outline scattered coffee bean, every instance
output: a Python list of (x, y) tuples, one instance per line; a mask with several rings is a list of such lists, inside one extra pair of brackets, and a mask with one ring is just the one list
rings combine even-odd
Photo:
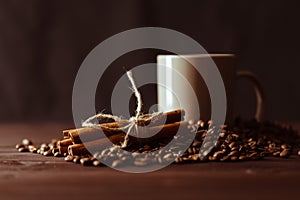
[(22, 144), (17, 144), (16, 147), (16, 149), (23, 148), (26, 146)]
[(80, 159), (80, 163), (84, 166), (91, 166), (93, 164), (93, 160), (92, 162), (91, 158), (87, 157), (82, 158)]
[(147, 160), (143, 158), (136, 158), (134, 162), (135, 165), (138, 166), (143, 166), (147, 165)]
[(96, 166), (101, 166), (103, 164), (98, 160), (94, 160), (93, 162), (93, 166), (98, 167)]
[(273, 153), (273, 156), (277, 157), (278, 155), (279, 157), (281, 152), (280, 151), (277, 151)]
[(117, 160), (113, 161), (113, 162), (111, 166), (113, 167), (111, 168), (114, 168), (120, 166), (123, 162), (121, 161), (123, 160)]
[(52, 155), (54, 155), (54, 157), (62, 157), (62, 155), (58, 152), (56, 152)]
[(230, 159), (231, 161), (235, 161), (239, 159), (238, 158), (237, 156), (231, 156)]
[(280, 157), (287, 158), (289, 157), (289, 150), (287, 149), (285, 149), (280, 153)]
[(22, 140), (22, 144), (26, 146), (34, 144), (30, 141), (30, 140), (25, 138), (25, 139)]
[(45, 156), (52, 156), (53, 154), (52, 155), (52, 150), (47, 150), (49, 151), (46, 151), (42, 154)]
[(80, 163), (80, 161), (81, 157), (79, 156), (74, 156), (73, 158), (73, 162), (76, 163)]
[(69, 155), (65, 157), (64, 160), (68, 162), (72, 162), (74, 158), (73, 156)]
[(22, 147), (17, 149), (19, 150), (17, 151), (22, 152), (28, 152), (29, 150), (29, 149), (25, 147)]

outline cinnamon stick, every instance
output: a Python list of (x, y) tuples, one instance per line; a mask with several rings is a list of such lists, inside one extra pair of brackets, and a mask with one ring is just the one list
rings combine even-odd
[[(176, 135), (179, 128), (179, 126), (184, 126), (185, 130), (187, 130), (187, 122), (175, 122), (175, 123), (158, 126), (148, 128), (144, 127), (146, 132), (144, 133), (151, 135), (151, 137), (143, 138), (139, 138), (129, 135), (129, 140), (131, 144), (147, 144), (153, 142), (158, 142), (161, 140), (171, 139)], [(68, 153), (71, 155), (85, 155), (90, 154), (89, 151), (96, 152), (109, 147), (111, 146), (111, 143), (119, 145), (124, 141), (125, 133), (118, 133), (120, 134), (113, 135), (109, 137), (107, 138), (109, 139), (104, 138), (82, 144), (78, 144), (70, 145), (68, 148)]]
[(73, 142), (71, 138), (66, 138), (68, 139), (64, 139), (57, 142), (57, 146), (59, 147), (62, 146), (68, 146), (72, 144), (73, 144)]
[[(67, 132), (68, 134), (68, 138), (69, 136), (72, 140), (74, 144), (79, 144), (83, 142), (83, 141), (86, 142), (100, 139), (103, 137), (102, 134), (99, 134), (100, 129), (99, 131), (97, 128), (86, 127), (88, 128), (83, 128), (67, 130), (63, 131), (63, 132), (65, 136)], [(143, 124), (144, 126), (149, 127), (153, 127), (164, 124), (170, 124), (172, 123), (181, 121), (184, 114), (184, 110), (180, 109), (172, 111), (163, 113), (161, 117), (154, 121), (150, 121), (152, 120), (147, 121), (147, 118), (151, 119), (151, 115), (145, 115), (144, 117), (146, 120), (146, 124)], [(109, 137), (116, 134), (123, 133), (124, 133), (121, 129), (117, 129), (113, 130), (110, 128), (119, 128), (124, 126), (128, 124), (130, 122), (127, 120), (123, 120), (125, 121), (107, 123), (103, 124), (99, 124), (98, 127), (104, 132), (107, 137)]]

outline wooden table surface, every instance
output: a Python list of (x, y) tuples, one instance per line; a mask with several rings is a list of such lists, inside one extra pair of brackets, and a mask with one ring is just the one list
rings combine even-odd
[(71, 126), (66, 124), (44, 123), (40, 124), (1, 124), (0, 129), (1, 138), (0, 145), (0, 200), (13, 199), (65, 199), (120, 199), (124, 200), (131, 199), (242, 199), (299, 199), (300, 179), (300, 156), (293, 156), (288, 159), (272, 158), (256, 161), (217, 163), (212, 162), (180, 165), (174, 164), (155, 172), (140, 174), (132, 174), (121, 172), (105, 167), (84, 167), (78, 164), (68, 163), (61, 158), (47, 157), (29, 153), (18, 153), (13, 146), (24, 137), (28, 137), (37, 142), (45, 142), (61, 136), (60, 131)]

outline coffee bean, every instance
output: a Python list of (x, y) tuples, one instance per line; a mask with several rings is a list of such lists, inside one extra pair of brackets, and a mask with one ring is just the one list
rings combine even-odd
[(29, 148), (29, 151), (32, 153), (37, 153), (38, 149), (34, 147), (33, 148)]
[(192, 145), (194, 147), (199, 147), (203, 144), (202, 143), (198, 141), (194, 141)]
[(232, 134), (232, 136), (235, 140), (239, 139), (239, 135), (237, 134)]
[(59, 149), (57, 148), (53, 148), (52, 151), (53, 156), (55, 153), (59, 152)]
[(238, 158), (237, 156), (231, 156), (230, 159), (231, 161), (235, 161), (239, 159)]
[(232, 156), (237, 156), (238, 155), (238, 151), (232, 151), (227, 155), (231, 157)]
[(22, 152), (28, 152), (29, 150), (29, 149), (25, 147), (22, 147), (17, 149), (19, 150), (17, 151)]
[(22, 140), (22, 144), (26, 146), (34, 144), (30, 141), (30, 140), (25, 138), (25, 139)]
[(80, 163), (84, 166), (90, 166), (94, 163), (93, 162), (89, 157), (85, 157), (80, 159)]
[(225, 161), (229, 160), (230, 157), (227, 155), (223, 156), (221, 159), (220, 157), (220, 161)]
[(22, 144), (16, 144), (16, 148), (15, 146), (16, 149), (23, 148), (26, 146)]
[(205, 149), (209, 147), (213, 146), (211, 141), (207, 141), (209, 142), (205, 142), (203, 146)]
[(218, 151), (214, 153), (213, 156), (213, 157), (218, 158), (220, 158), (223, 153), (222, 151)]
[(48, 151), (50, 149), (48, 145), (44, 143), (44, 144), (41, 145), (40, 148), (41, 151)]
[(248, 157), (243, 155), (241, 156), (239, 156), (239, 160), (243, 160), (241, 161), (245, 160), (248, 160)]
[(64, 160), (68, 162), (72, 162), (74, 158), (73, 156), (69, 155), (65, 157)]
[(240, 147), (233, 147), (232, 146), (231, 151), (239, 151)]
[(62, 155), (58, 152), (56, 152), (52, 155), (54, 155), (54, 157), (62, 157)]
[(280, 156), (281, 151), (280, 153), (280, 151), (275, 151), (273, 154), (273, 156)]
[[(173, 157), (172, 153), (170, 153), (165, 155), (164, 154), (163, 159), (168, 159)], [(189, 149), (191, 149), (190, 147)]]
[(182, 157), (179, 157), (175, 159), (175, 162), (178, 163), (182, 163), (183, 161)]
[(235, 142), (231, 142), (228, 146), (231, 148), (232, 148), (237, 144)]
[(287, 158), (289, 157), (289, 150), (287, 149), (285, 149), (280, 153), (280, 157)]
[(288, 149), (288, 145), (286, 144), (282, 144), (281, 147), (281, 149), (285, 150), (283, 149)]
[(300, 151), (299, 149), (298, 154), (300, 157)]
[(101, 166), (103, 164), (98, 160), (94, 160), (93, 162), (93, 166), (98, 167), (96, 166)]
[(253, 158), (259, 154), (256, 152), (254, 152), (250, 154), (249, 157), (249, 158)]
[(52, 151), (53, 150), (49, 150), (47, 151), (46, 151), (42, 154), (45, 156), (53, 156)]
[(215, 161), (218, 160), (216, 157), (210, 156), (207, 158), (211, 161)]
[(76, 163), (80, 163), (80, 161), (81, 157), (79, 156), (74, 156), (73, 158), (73, 162)]
[(140, 158), (136, 158), (134, 162), (135, 165), (138, 166), (144, 166), (148, 164), (146, 159)]
[(113, 168), (120, 166), (122, 164), (122, 160), (115, 160), (114, 162), (113, 160), (111, 167), (112, 165), (112, 169)]

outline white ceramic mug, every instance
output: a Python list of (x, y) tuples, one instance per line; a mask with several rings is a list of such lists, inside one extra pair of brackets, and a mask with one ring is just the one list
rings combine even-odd
[[(193, 116), (198, 116), (196, 112), (200, 112), (200, 118), (203, 120), (207, 120), (211, 119), (211, 101), (207, 86), (202, 77), (195, 68), (198, 67), (203, 67), (213, 60), (219, 71), (225, 87), (226, 97), (226, 122), (230, 122), (233, 118), (235, 87), (237, 78), (247, 78), (253, 83), (257, 99), (257, 106), (255, 118), (259, 121), (263, 118), (263, 105), (264, 101), (262, 89), (255, 75), (248, 71), (236, 71), (235, 56), (232, 54), (195, 54), (193, 55), (157, 55), (157, 62), (158, 104), (159, 111), (167, 111), (182, 108), (186, 111), (185, 120), (198, 120)], [(189, 90), (193, 89), (195, 95), (193, 96)], [(190, 64), (195, 62), (197, 66)], [(185, 83), (188, 79), (189, 84)]]

